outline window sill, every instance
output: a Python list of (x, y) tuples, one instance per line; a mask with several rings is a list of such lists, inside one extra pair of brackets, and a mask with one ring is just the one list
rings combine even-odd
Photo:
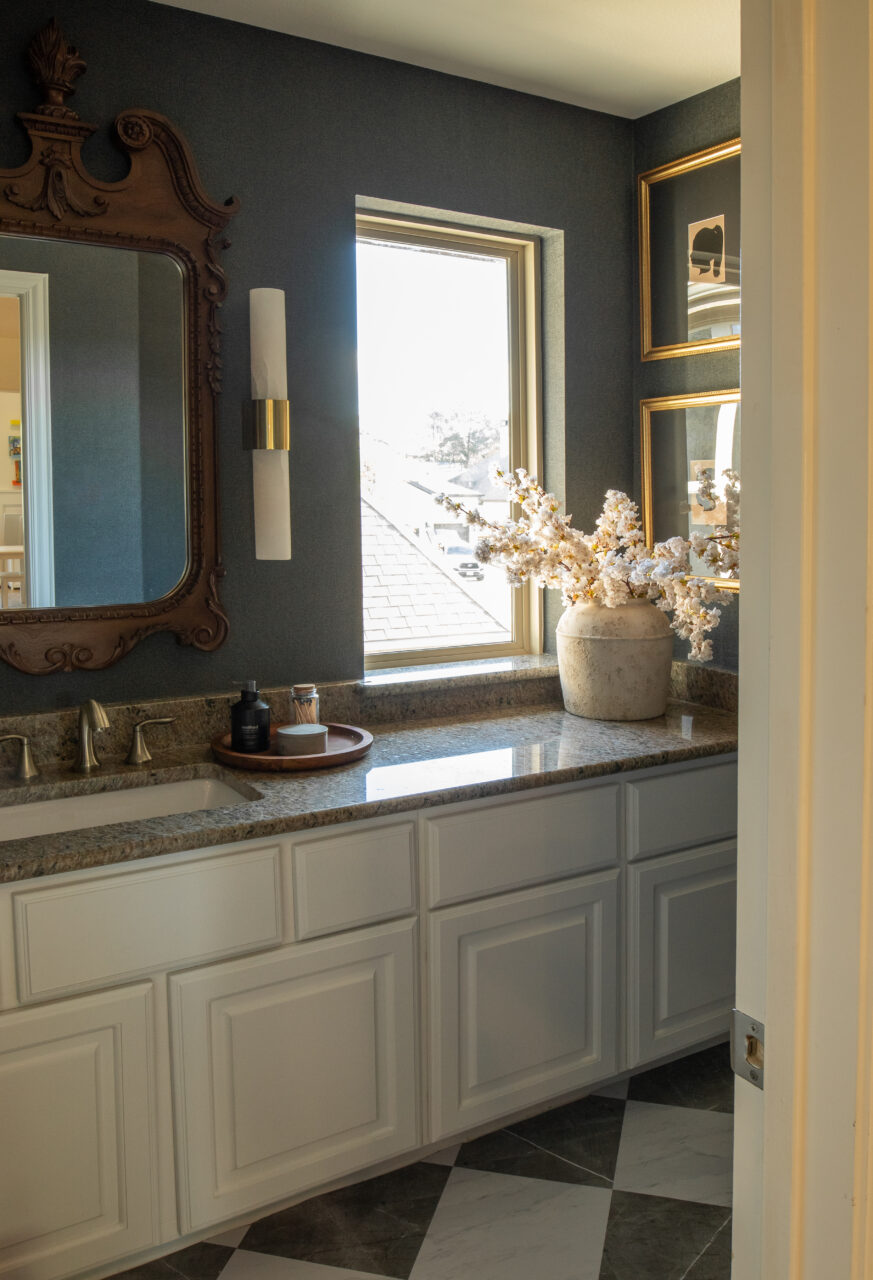
[(400, 666), (367, 673), (360, 683), (362, 689), (375, 691), (382, 688), (398, 693), (405, 685), (412, 689), (431, 689), (467, 687), (488, 684), (504, 684), (523, 680), (558, 676), (557, 656), (552, 654), (471, 660), (460, 660), (456, 662), (404, 667)]

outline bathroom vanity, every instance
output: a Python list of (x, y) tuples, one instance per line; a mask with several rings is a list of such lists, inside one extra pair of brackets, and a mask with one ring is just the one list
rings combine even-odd
[[(182, 819), (164, 818), (44, 838), (49, 875), (34, 874), (35, 841), (0, 843), (0, 1204), (17, 1229), (0, 1242), (0, 1276), (33, 1279), (112, 1272), (338, 1183), (365, 1176), (584, 1092), (597, 1082), (725, 1036), (733, 997), (735, 928), (736, 738), (731, 715), (687, 707), (708, 730), (688, 731), (691, 714), (635, 726), (602, 726), (544, 708), (527, 714), (528, 736), (483, 769), (481, 755), (447, 754), (460, 725), (381, 732), (371, 758), (329, 776), (273, 781), (247, 775), (260, 800), (189, 817), (187, 851)], [(504, 742), (506, 717), (475, 725), (484, 741)], [(466, 781), (447, 783), (449, 759), (467, 767)], [(224, 822), (228, 839), (203, 844)]]

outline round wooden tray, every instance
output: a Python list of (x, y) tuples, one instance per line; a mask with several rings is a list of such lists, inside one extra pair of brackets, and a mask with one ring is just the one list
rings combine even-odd
[(231, 749), (229, 733), (214, 739), (211, 745), (214, 754), (220, 761), (234, 767), (260, 771), (296, 771), (337, 766), (359, 759), (370, 749), (374, 736), (364, 729), (354, 726), (335, 723), (324, 723), (328, 731), (326, 752), (295, 756), (283, 756), (276, 754), (274, 747), (276, 731), (282, 725), (274, 725), (271, 730), (271, 747), (269, 751), (256, 753), (241, 753)]

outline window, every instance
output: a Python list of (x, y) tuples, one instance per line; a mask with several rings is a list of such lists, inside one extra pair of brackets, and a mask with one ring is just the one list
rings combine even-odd
[(541, 647), (538, 593), (508, 587), (502, 569), (482, 565), (475, 559), (476, 530), (435, 503), (442, 492), (496, 519), (506, 519), (511, 509), (492, 472), (522, 466), (539, 475), (537, 340), (538, 242), (532, 238), (360, 215), (357, 236), (358, 343), (363, 561), (364, 649), (368, 668), (535, 652)]

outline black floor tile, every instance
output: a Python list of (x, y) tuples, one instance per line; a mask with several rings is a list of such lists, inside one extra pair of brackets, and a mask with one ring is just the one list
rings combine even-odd
[(582, 1168), (568, 1160), (544, 1150), (510, 1131), (502, 1130), (464, 1144), (454, 1165), (477, 1170), (581, 1185), (600, 1186), (608, 1189), (611, 1185), (611, 1179)]
[(727, 1270), (717, 1268), (722, 1264), (714, 1253), (711, 1260), (715, 1270), (696, 1270), (720, 1235), (727, 1235), (729, 1245), (729, 1228), (722, 1229), (730, 1215), (724, 1208), (626, 1192), (614, 1191), (612, 1197), (599, 1280), (686, 1280), (730, 1280), (730, 1258), (728, 1249)]
[(451, 1171), (448, 1167), (419, 1163), (310, 1200), (260, 1220), (250, 1227), (241, 1244), (241, 1249), (407, 1280)]
[(203, 1242), (192, 1245), (163, 1258), (141, 1264), (133, 1268), (117, 1274), (112, 1280), (216, 1280), (234, 1252), (230, 1247)]
[(630, 1080), (628, 1098), (632, 1100), (732, 1113), (734, 1108), (734, 1078), (731, 1070), (729, 1045), (723, 1044), (694, 1054), (635, 1076)]
[(688, 1274), (687, 1280), (730, 1280), (731, 1270), (731, 1222), (729, 1221), (699, 1259), (692, 1267)]
[(625, 1103), (621, 1100), (591, 1095), (581, 1100), (552, 1110), (542, 1115), (510, 1125), (506, 1131), (555, 1156), (559, 1156), (590, 1175), (589, 1185), (605, 1186), (613, 1180), (621, 1134)]

